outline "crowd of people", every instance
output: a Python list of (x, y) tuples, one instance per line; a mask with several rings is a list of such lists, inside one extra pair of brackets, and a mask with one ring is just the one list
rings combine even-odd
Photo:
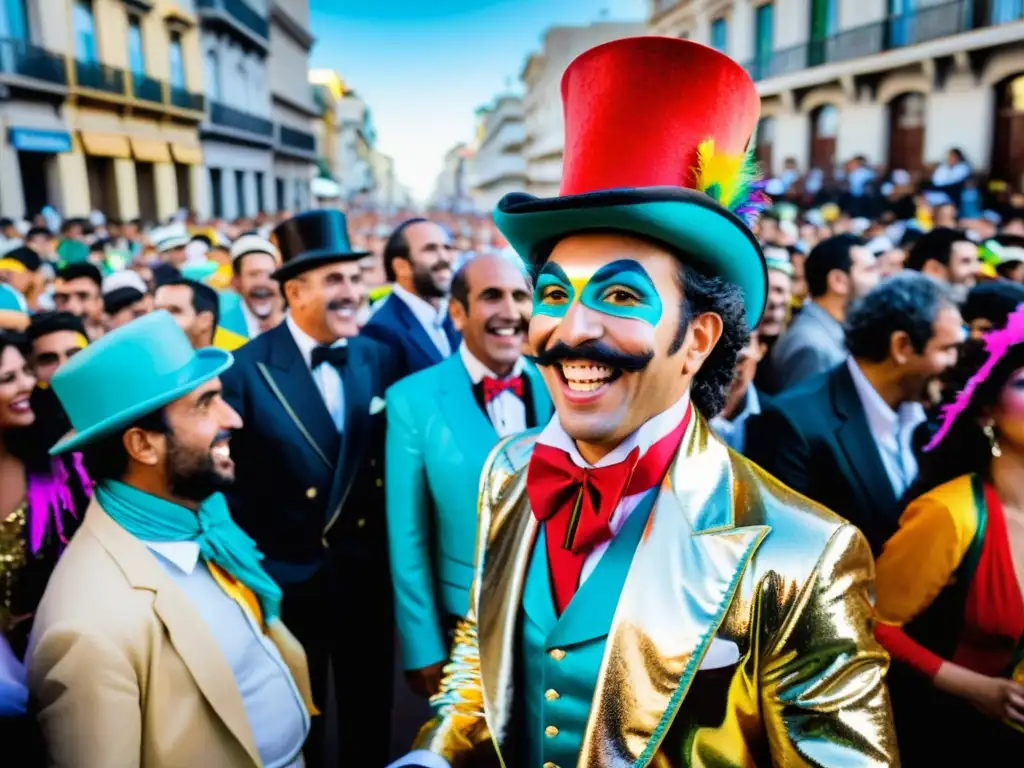
[[(0, 741), (18, 766), (422, 766), (709, 765), (931, 766), (1012, 761), (1024, 732), (1024, 199), (997, 187), (980, 196), (957, 153), (923, 184), (864, 175), (855, 161), (842, 189), (786, 176), (748, 189), (721, 169), (736, 169), (758, 117), (755, 86), (728, 58), (687, 41), (645, 38), (612, 42), (580, 57), (566, 73), (567, 171), (558, 199), (508, 195), (491, 218), (320, 210), (227, 222), (182, 217), (159, 228), (95, 217), (62, 221), (50, 210), (30, 222), (0, 221)], [(399, 664), (410, 692), (431, 702), (435, 714), (397, 755), (393, 749), (394, 667)], [(641, 107), (658, 128), (623, 141), (612, 125)]]

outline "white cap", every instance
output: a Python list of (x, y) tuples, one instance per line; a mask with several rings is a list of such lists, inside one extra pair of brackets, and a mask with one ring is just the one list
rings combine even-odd
[(252, 234), (243, 235), (235, 240), (230, 249), (230, 256), (233, 263), (239, 258), (250, 253), (265, 253), (272, 256), (276, 261), (280, 261), (278, 249), (268, 240), (258, 235)]
[(102, 285), (102, 293), (105, 295), (117, 290), (124, 288), (133, 288), (144, 294), (148, 292), (148, 288), (142, 277), (135, 271), (126, 269), (111, 274), (104, 278)]

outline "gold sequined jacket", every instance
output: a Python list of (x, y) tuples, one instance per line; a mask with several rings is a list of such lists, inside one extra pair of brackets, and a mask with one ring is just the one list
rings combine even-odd
[[(701, 417), (692, 420), (633, 559), (613, 620), (578, 761), (579, 768), (657, 767), (808, 766), (863, 768), (899, 765), (885, 679), (889, 658), (873, 637), (873, 558), (859, 530), (787, 488), (718, 441)], [(517, 629), (523, 586), (537, 528), (525, 491), (526, 470), (536, 435), (528, 434), (507, 439), (496, 447), (485, 468), (481, 485), (477, 564), (469, 615), (459, 624), (441, 692), (432, 700), (437, 716), (422, 729), (415, 747), (431, 750), (458, 767), (479, 750), (495, 752), (501, 765), (516, 768), (509, 758), (522, 736), (515, 727)]]

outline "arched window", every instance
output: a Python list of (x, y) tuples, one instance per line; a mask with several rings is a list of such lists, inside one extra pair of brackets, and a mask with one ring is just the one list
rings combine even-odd
[(822, 170), (828, 175), (834, 171), (836, 138), (838, 132), (839, 112), (834, 105), (826, 104), (813, 111), (810, 116), (811, 122), (811, 167)]
[(889, 163), (890, 169), (901, 169), (915, 174), (924, 170), (924, 149), (926, 118), (926, 98), (924, 94), (912, 92), (903, 94), (892, 101), (890, 105), (890, 132)]

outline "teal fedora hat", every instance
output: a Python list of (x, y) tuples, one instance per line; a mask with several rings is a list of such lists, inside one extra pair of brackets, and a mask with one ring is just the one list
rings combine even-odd
[(49, 450), (52, 455), (80, 449), (87, 444), (115, 432), (183, 396), (226, 370), (234, 362), (231, 353), (211, 347), (196, 351), (167, 311), (157, 311), (140, 318), (106, 335), (77, 354), (59, 369), (50, 383), (71, 422), (73, 431)]
[(767, 271), (761, 248), (748, 223), (769, 202), (760, 187), (751, 141), (758, 122), (760, 101), (755, 85), (743, 68), (724, 54), (694, 42), (664, 37), (637, 37), (617, 40), (589, 49), (570, 63), (561, 81), (565, 126), (563, 165), (558, 197), (540, 198), (524, 193), (510, 193), (499, 201), (493, 223), (524, 260), (535, 265), (545, 259), (559, 239), (589, 232), (618, 232), (656, 241), (678, 253), (685, 264), (741, 288), (749, 326), (756, 327), (767, 298)]

